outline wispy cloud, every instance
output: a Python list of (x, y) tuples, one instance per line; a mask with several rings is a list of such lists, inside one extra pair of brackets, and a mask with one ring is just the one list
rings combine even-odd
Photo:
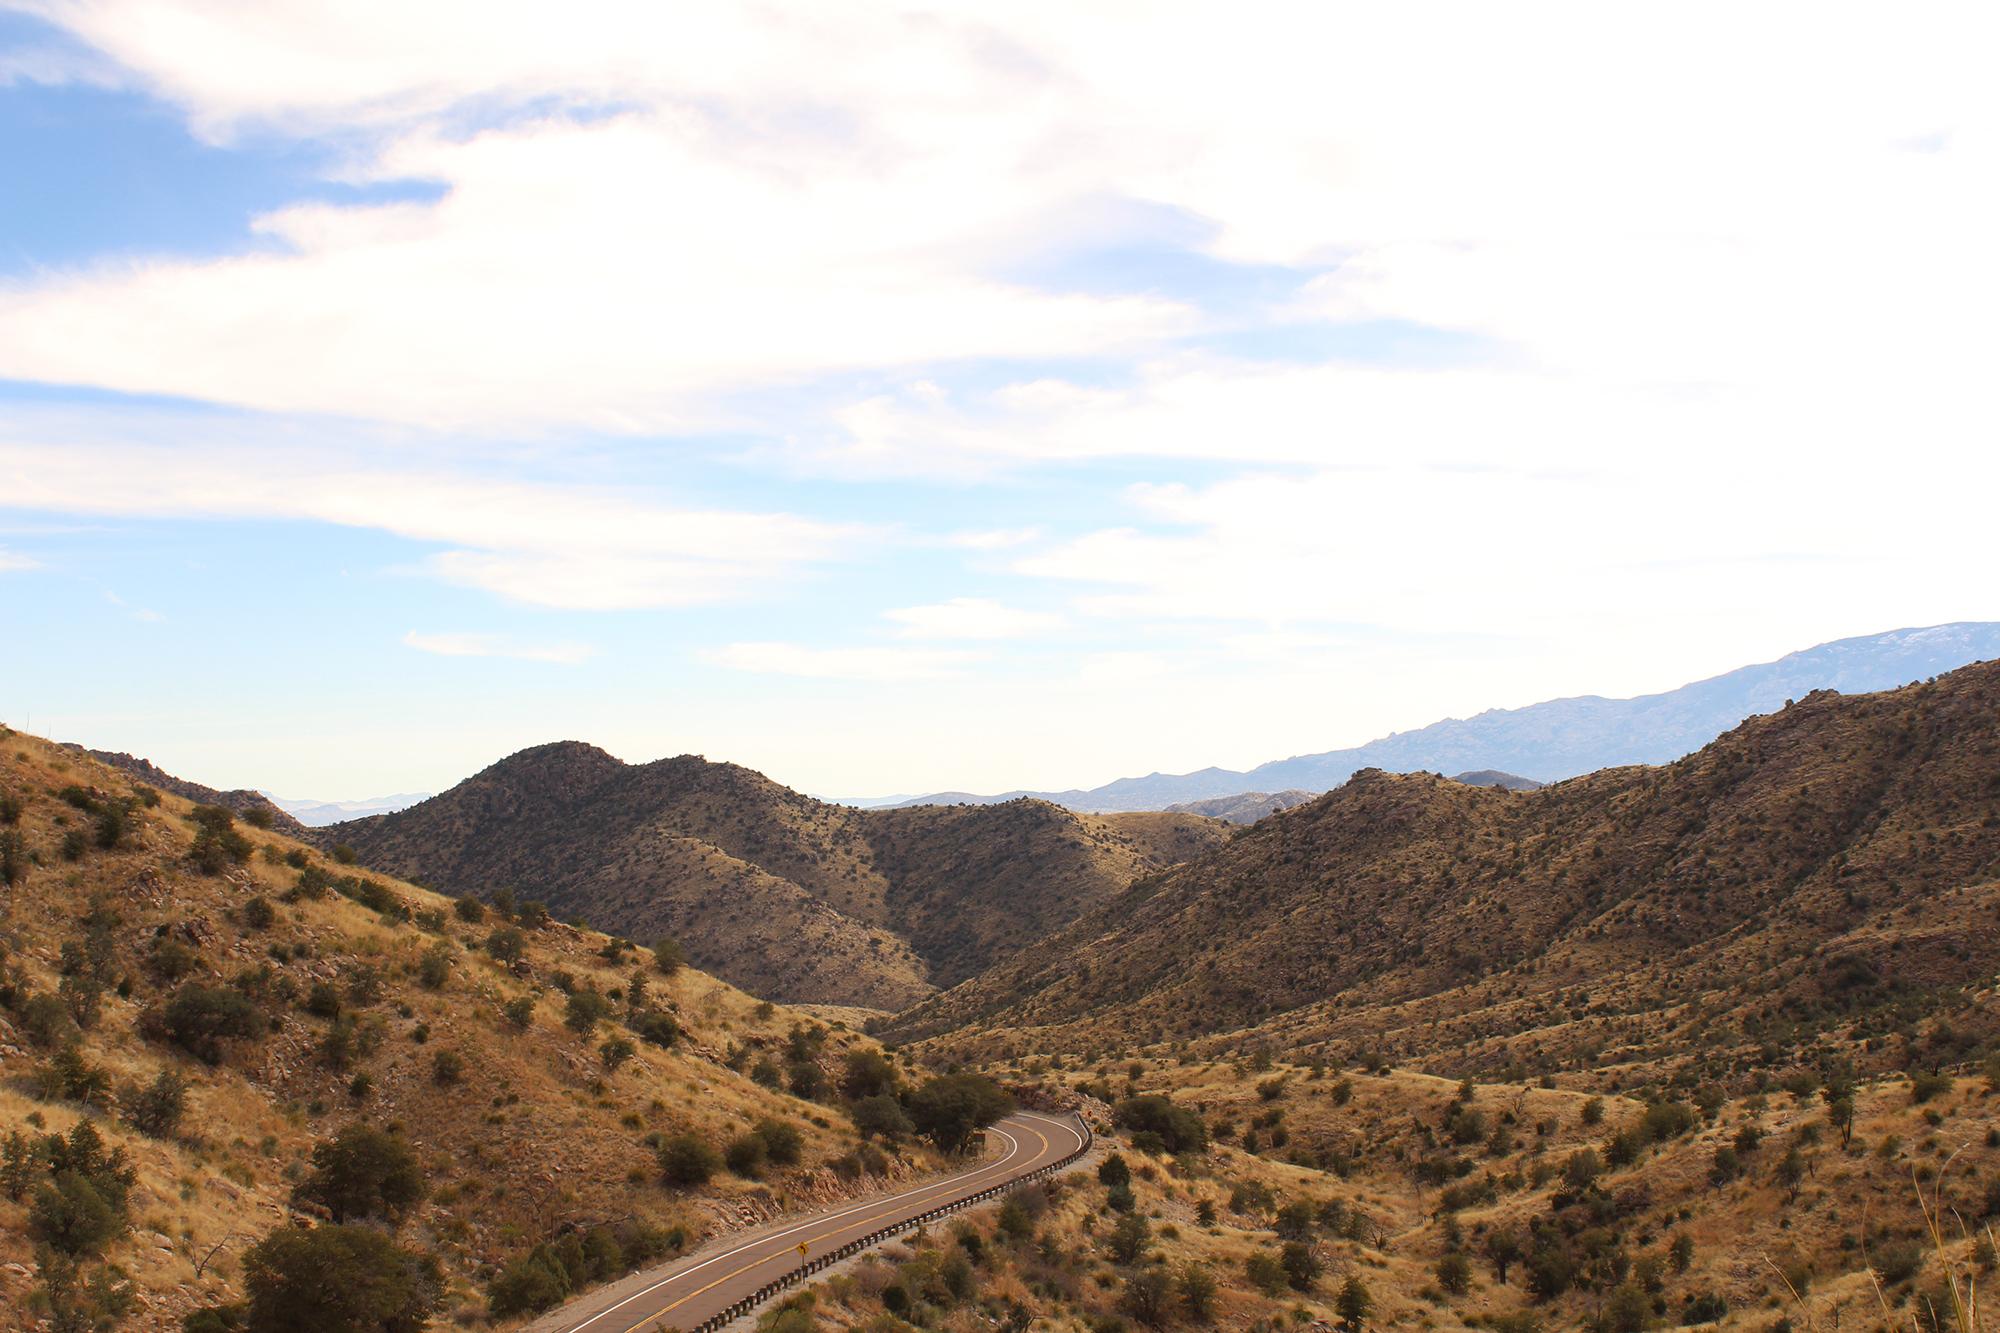
[(1050, 631), (1062, 623), (1060, 617), (1045, 613), (1009, 607), (993, 599), (962, 597), (939, 603), (891, 610), (884, 613), (886, 618), (899, 623), (901, 637), (915, 639), (997, 640), (1022, 638)]
[(40, 562), (26, 555), (0, 548), (0, 573), (31, 570), (41, 568)]
[(501, 658), (568, 665), (580, 664), (595, 655), (596, 650), (590, 645), (574, 642), (535, 644), (519, 642), (505, 635), (478, 633), (424, 633), (412, 630), (403, 636), (403, 643), (422, 652), (451, 657)]
[(967, 651), (889, 647), (848, 647), (816, 648), (788, 642), (739, 642), (705, 652), (703, 658), (716, 665), (746, 672), (812, 678), (883, 682), (901, 682), (938, 679), (957, 675), (982, 660), (983, 655)]

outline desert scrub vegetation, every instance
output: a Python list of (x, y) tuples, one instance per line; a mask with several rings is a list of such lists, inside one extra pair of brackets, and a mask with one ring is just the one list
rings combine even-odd
[[(297, 1273), (313, 1269), (379, 1279), (383, 1303), (339, 1313), (368, 1327), (420, 1320), (487, 1321), (492, 1282), (541, 1248), (539, 1290), (591, 1283), (802, 1199), (833, 1199), (868, 1182), (942, 1167), (929, 1141), (907, 1131), (861, 1140), (838, 1089), (860, 1036), (745, 995), (690, 967), (661, 968), (646, 950), (545, 918), (523, 903), (467, 906), (357, 865), (346, 866), (236, 814), (228, 824), (170, 792), (148, 801), (123, 774), (19, 735), (0, 756), (20, 874), (0, 905), (0, 1183), (0, 1280), (0, 1309), (37, 1311), (72, 1328), (111, 1318), (132, 1329), (298, 1328)], [(754, 1178), (717, 1168), (697, 1187), (663, 1183), (654, 1143), (685, 1134), (720, 1149), (750, 1133), (764, 1146)], [(762, 1059), (820, 1069), (819, 1101), (751, 1082), (748, 1069)], [(112, 1172), (133, 1175), (121, 1206), (113, 1175), (74, 1171), (67, 1144), (79, 1125), (99, 1136)], [(99, 846), (95, 813), (112, 802), (125, 812), (114, 846)], [(250, 849), (204, 866), (194, 854), (228, 832)], [(496, 929), (515, 945), (498, 958), (482, 946)], [(576, 995), (592, 1023), (565, 1023)], [(84, 835), (76, 860), (63, 857), (68, 833)], [(289, 1215), (306, 1222), (293, 1233), (272, 1228)], [(43, 1184), (55, 1191), (31, 1227)], [(590, 1258), (572, 1263), (571, 1237)]]

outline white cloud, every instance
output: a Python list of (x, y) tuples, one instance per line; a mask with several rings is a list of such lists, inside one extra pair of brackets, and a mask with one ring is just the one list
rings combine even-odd
[(403, 643), (422, 652), (453, 657), (502, 658), (569, 665), (580, 664), (595, 655), (595, 649), (587, 644), (572, 642), (537, 644), (522, 643), (503, 635), (479, 633), (422, 633), (414, 630), (404, 634)]
[(1039, 527), (1026, 527), (972, 530), (951, 535), (947, 544), (964, 549), (982, 551), (1001, 550), (1028, 544), (1041, 538), (1043, 532)]
[(1061, 626), (1060, 616), (1009, 607), (993, 599), (961, 597), (938, 603), (891, 610), (884, 613), (885, 617), (900, 624), (899, 635), (904, 638), (927, 639), (995, 640), (1022, 638), (1044, 633)]
[(31, 557), (15, 552), (0, 548), (0, 573), (31, 570), (41, 568), (40, 563)]
[(818, 648), (783, 642), (739, 642), (706, 652), (702, 657), (712, 664), (745, 672), (812, 678), (896, 683), (939, 679), (956, 675), (982, 660), (982, 655), (967, 651), (887, 647)]
[[(181, 447), (150, 442), (150, 433), (189, 430), (186, 421), (105, 422), (92, 418), (19, 413), (0, 432), (0, 489), (12, 507), (123, 517), (292, 518), (377, 530), (442, 547), (424, 566), (435, 577), (534, 604), (587, 609), (682, 606), (751, 597), (870, 540), (866, 528), (784, 514), (684, 508), (638, 491), (500, 479), (472, 467), (422, 469), (340, 439), (292, 448), (257, 448), (234, 442), (224, 425), (204, 422), (199, 429), (223, 442)], [(119, 443), (128, 428), (147, 443)]]

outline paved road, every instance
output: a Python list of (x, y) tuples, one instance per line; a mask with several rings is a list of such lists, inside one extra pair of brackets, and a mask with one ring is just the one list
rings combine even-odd
[(741, 1240), (727, 1241), (713, 1253), (702, 1251), (640, 1276), (635, 1290), (632, 1278), (577, 1300), (532, 1326), (550, 1333), (631, 1333), (658, 1328), (690, 1329), (801, 1264), (801, 1244), (812, 1257), (1055, 1163), (1085, 1144), (1073, 1118), (1019, 1112), (990, 1127), (988, 1135), (1003, 1151), (965, 1172), (900, 1193), (847, 1205)]

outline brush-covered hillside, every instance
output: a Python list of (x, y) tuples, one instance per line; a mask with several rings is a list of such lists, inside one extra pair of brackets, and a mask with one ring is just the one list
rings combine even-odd
[(1994, 1228), (2000, 1224), (2000, 1059), (1984, 1074), (1857, 1078), (1838, 1062), (1716, 1078), (1697, 1070), (1597, 1093), (1569, 1078), (1463, 1082), (1396, 1068), (1286, 1065), (1259, 1054), (1218, 1062), (1182, 1055), (1098, 1063), (1028, 1058), (989, 1071), (1052, 1104), (1081, 1104), (1103, 1129), (1099, 1169), (1019, 1190), (1006, 1204), (916, 1237), (795, 1298), (791, 1327), (872, 1330), (907, 1327), (1185, 1330), (1406, 1329), (1622, 1333), (1687, 1327), (1732, 1330), (1993, 1330)]
[(1037, 948), (897, 1018), (888, 1031), (899, 1038), (948, 1036), (955, 1049), (1111, 1050), (1254, 1030), (1279, 1048), (1340, 1059), (1368, 1051), (1449, 1072), (1599, 1068), (1717, 1049), (1747, 1057), (1831, 1035), (1864, 1047), (1926, 1014), (1962, 1014), (1967, 1025), (2000, 1025), (1990, 990), (2000, 958), (2000, 664), (1981, 664), (1905, 689), (1850, 698), (1823, 692), (1745, 724), (1694, 755), (1665, 767), (1609, 770), (1528, 793), (1482, 789), (1431, 776), (1368, 772), (1314, 802), (1261, 821), (1210, 853), (1147, 879)]
[[(0, 738), (0, 1328), (78, 1328), (177, 1329), (192, 1310), (229, 1310), (277, 1266), (326, 1264), (340, 1290), (421, 1299), (439, 1321), (506, 1323), (575, 1289), (775, 1212), (873, 1189), (942, 1163), (924, 1150), (864, 1145), (839, 1105), (848, 1056), (873, 1045), (606, 935), (459, 900), (332, 861), (313, 848), (151, 786), (66, 748), (12, 732)], [(283, 1230), (294, 1215), (325, 1222), (310, 1242)], [(279, 1307), (252, 1328), (300, 1327)], [(870, 1081), (887, 1085), (895, 1070), (861, 1061)]]
[(555, 911), (640, 940), (673, 935), (698, 965), (750, 990), (791, 1001), (897, 1010), (984, 968), (1119, 894), (1133, 879), (1213, 847), (1226, 832), (1216, 821), (1176, 813), (1085, 817), (1036, 800), (990, 806), (864, 810), (817, 801), (742, 767), (686, 756), (631, 766), (590, 745), (566, 742), (521, 751), (410, 810), (323, 829), (322, 841), (350, 847), (362, 862), (450, 891), (505, 885)]

